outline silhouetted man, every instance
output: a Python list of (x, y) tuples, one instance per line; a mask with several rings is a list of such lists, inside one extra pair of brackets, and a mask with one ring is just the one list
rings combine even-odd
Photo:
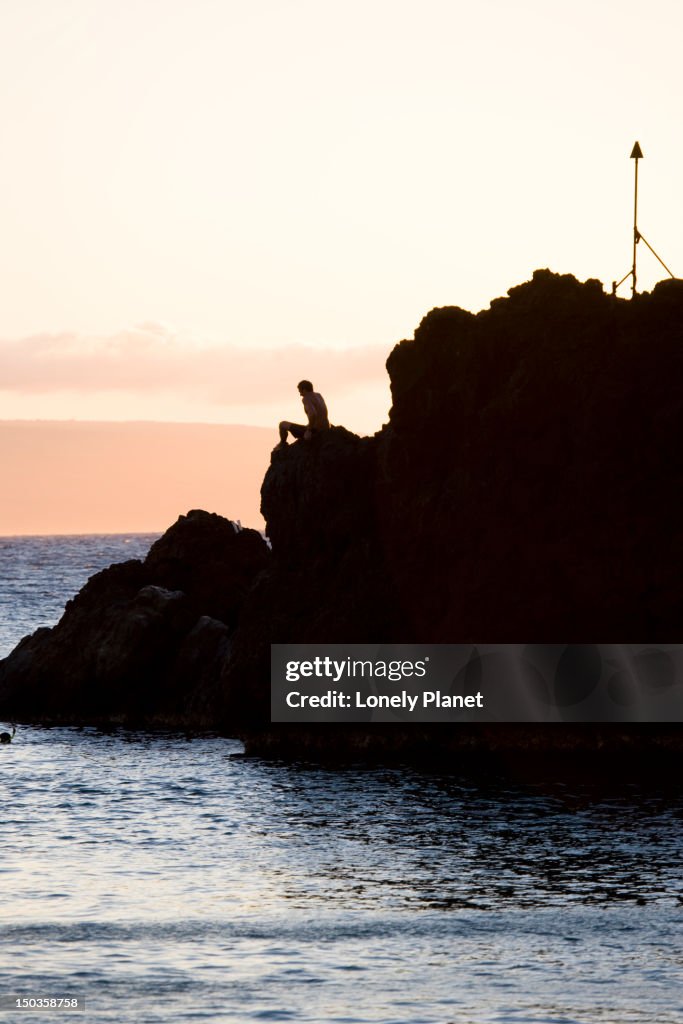
[(278, 447), (287, 446), (287, 437), (288, 431), (295, 438), (309, 440), (315, 435), (329, 429), (329, 424), (327, 408), (324, 400), (320, 394), (314, 391), (312, 383), (307, 380), (303, 380), (297, 385), (308, 420), (308, 425), (298, 424), (283, 420), (279, 425), (280, 443)]

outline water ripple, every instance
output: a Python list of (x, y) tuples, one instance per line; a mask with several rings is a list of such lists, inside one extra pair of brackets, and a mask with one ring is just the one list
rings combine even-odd
[(89, 1020), (240, 1021), (272, 1019), (285, 1012), (295, 1021), (436, 1022), (463, 1020), (484, 1024), (530, 1020), (674, 1022), (680, 1010), (675, 998), (682, 959), (681, 799), (626, 785), (609, 789), (519, 784), (492, 778), (479, 782), (394, 768), (327, 769), (236, 758), (237, 741), (69, 729), (22, 729), (8, 752), (12, 774), (3, 773), (5, 824), (1, 839), (4, 885), (0, 891), (0, 952), (11, 986), (71, 986), (87, 994)]

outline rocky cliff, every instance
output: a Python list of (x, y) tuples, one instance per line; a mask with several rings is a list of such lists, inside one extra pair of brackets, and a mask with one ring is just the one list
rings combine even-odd
[[(262, 507), (273, 552), (253, 531), (236, 532), (227, 521), (198, 512), (183, 518), (153, 547), (145, 563), (127, 563), (98, 574), (68, 607), (59, 626), (27, 638), (0, 667), (0, 711), (8, 714), (81, 720), (87, 716), (203, 724), (252, 735), (252, 745), (281, 746), (293, 734), (267, 728), (270, 642), (428, 642), (516, 641), (556, 635), (574, 643), (590, 638), (642, 638), (657, 643), (675, 638), (683, 597), (679, 568), (683, 545), (680, 506), (683, 466), (679, 437), (683, 420), (683, 282), (669, 281), (630, 302), (605, 295), (600, 283), (541, 271), (476, 316), (457, 308), (435, 309), (424, 318), (412, 339), (399, 342), (387, 359), (393, 399), (390, 422), (373, 438), (359, 438), (343, 429), (274, 452), (262, 487)], [(429, 730), (405, 743), (450, 745), (443, 731)], [(367, 745), (368, 733), (338, 729), (339, 744)], [(307, 742), (319, 743), (321, 729)]]

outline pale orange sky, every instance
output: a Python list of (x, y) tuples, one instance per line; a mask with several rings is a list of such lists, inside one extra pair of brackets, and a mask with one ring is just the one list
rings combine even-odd
[(0, 422), (0, 478), (3, 482), (3, 497), (0, 506), (0, 536), (29, 534), (145, 532), (163, 531), (191, 508), (204, 508), (256, 528), (264, 528), (259, 509), (260, 487), (276, 437), (273, 432), (262, 428), (174, 424), (51, 422)]
[[(268, 426), (301, 415), (295, 384), (306, 376), (326, 397), (333, 421), (370, 434), (386, 421), (390, 398), (384, 363), (388, 352), (434, 306), (455, 304), (476, 311), (542, 266), (609, 283), (629, 271), (631, 257), (633, 165), (628, 156), (636, 138), (642, 145), (639, 228), (676, 274), (683, 274), (683, 137), (679, 131), (683, 10), (678, 0), (582, 0), (560, 6), (543, 0), (345, 0), (345, 4), (309, 0), (24, 0), (0, 5), (0, 117), (4, 150), (0, 166), (0, 418), (7, 420), (139, 420)], [(641, 245), (639, 284), (649, 289), (665, 272)]]

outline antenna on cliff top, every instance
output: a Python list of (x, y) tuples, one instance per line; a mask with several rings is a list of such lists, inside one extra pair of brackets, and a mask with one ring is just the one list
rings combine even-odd
[(612, 294), (616, 295), (617, 290), (630, 276), (632, 280), (632, 297), (636, 296), (637, 275), (636, 271), (637, 253), (637, 246), (641, 239), (671, 277), (675, 276), (639, 231), (637, 225), (638, 181), (638, 161), (644, 157), (638, 141), (636, 141), (629, 157), (635, 160), (634, 216), (633, 235), (633, 255), (632, 268), (619, 282), (613, 281), (612, 286)]

